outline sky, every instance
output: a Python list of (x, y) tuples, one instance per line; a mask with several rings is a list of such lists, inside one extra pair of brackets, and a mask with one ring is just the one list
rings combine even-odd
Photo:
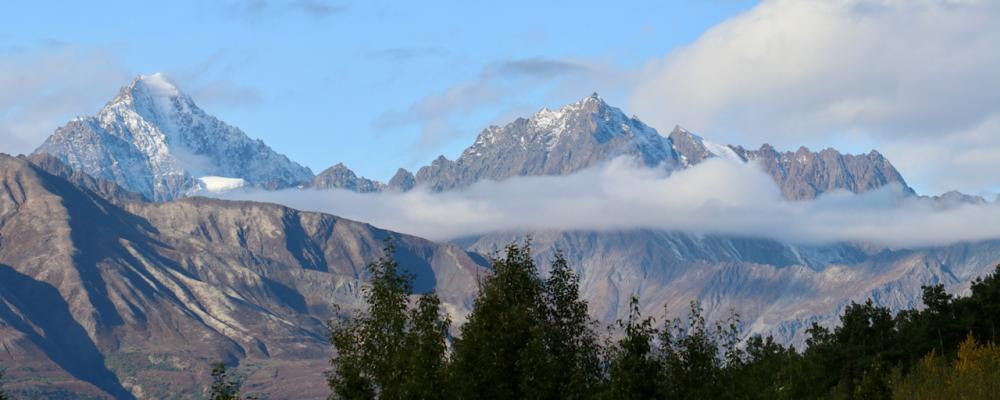
[(0, 3), (0, 152), (27, 153), (73, 116), (93, 114), (136, 74), (165, 73), (206, 110), (317, 172), (339, 162), (368, 177), (386, 180), (400, 167), (415, 169), (442, 154), (453, 159), (488, 125), (505, 123), (544, 107), (555, 108), (594, 92), (665, 133), (677, 124), (717, 141), (756, 148), (765, 141), (785, 150), (833, 147), (850, 152), (883, 151), (919, 193), (934, 194), (954, 189), (994, 198), (1000, 185), (1000, 129), (1000, 3), (974, 0), (869, 0), (789, 1), (684, 0), (637, 2), (481, 2), (443, 1), (417, 2), (297, 0), (129, 2), (42, 2), (13, 0)]

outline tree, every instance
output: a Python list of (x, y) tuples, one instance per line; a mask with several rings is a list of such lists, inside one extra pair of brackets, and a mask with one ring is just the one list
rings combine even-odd
[(661, 377), (661, 365), (655, 357), (653, 341), (659, 331), (653, 326), (653, 318), (642, 318), (639, 308), (639, 302), (637, 297), (633, 296), (630, 303), (628, 320), (616, 322), (623, 331), (624, 335), (610, 351), (609, 358), (609, 380), (607, 397), (611, 399), (646, 399), (659, 398), (661, 395), (658, 383)]
[(550, 371), (548, 379), (553, 383), (554, 394), (565, 399), (580, 399), (590, 397), (601, 377), (600, 348), (594, 328), (596, 322), (589, 317), (587, 302), (580, 298), (579, 287), (579, 278), (570, 268), (562, 253), (557, 251), (545, 284), (546, 321), (545, 328), (545, 341), (550, 361)]
[(771, 336), (763, 338), (759, 335), (755, 335), (746, 340), (745, 353), (745, 361), (736, 372), (735, 384), (742, 392), (746, 394), (745, 398), (758, 399), (797, 399), (806, 397), (793, 391), (796, 384), (796, 371), (802, 360), (792, 347), (787, 348), (775, 342)]
[(933, 351), (916, 364), (905, 377), (899, 379), (893, 390), (894, 397), (901, 399), (924, 399), (928, 400), (945, 399), (995, 399), (1000, 391), (1000, 347), (994, 344), (980, 345), (970, 334), (965, 341), (960, 344), (955, 360), (950, 363)]
[(442, 319), (440, 313), (440, 300), (435, 293), (421, 296), (416, 307), (410, 313), (410, 327), (407, 333), (403, 350), (400, 355), (404, 370), (408, 372), (402, 377), (400, 397), (406, 399), (440, 399), (446, 397), (447, 336), (450, 322), (447, 318)]
[(256, 397), (249, 396), (245, 398), (241, 396), (239, 383), (230, 376), (226, 364), (221, 363), (214, 364), (211, 374), (213, 382), (210, 388), (208, 398), (211, 400), (255, 400)]
[(958, 305), (962, 314), (963, 324), (971, 329), (977, 341), (982, 342), (1000, 342), (1000, 266), (999, 264), (991, 275), (974, 280), (971, 286), (971, 295), (961, 300)]
[(709, 328), (703, 315), (703, 310), (698, 302), (691, 302), (686, 325), (679, 320), (667, 321), (660, 335), (661, 359), (663, 366), (663, 390), (667, 397), (685, 399), (716, 398), (732, 398), (740, 389), (733, 387), (734, 381), (728, 374), (738, 369), (743, 364), (743, 352), (739, 345), (738, 316), (733, 315), (727, 325), (717, 323), (714, 330)]
[(395, 248), (391, 238), (386, 240), (383, 255), (367, 266), (372, 282), (364, 291), (365, 309), (362, 313), (330, 323), (330, 339), (338, 354), (330, 361), (334, 370), (327, 376), (333, 399), (388, 399), (433, 398), (442, 394), (447, 333), (449, 321), (441, 316), (439, 298), (432, 293), (422, 296), (411, 311), (408, 306), (412, 292), (413, 275), (402, 272), (394, 258)]
[(501, 399), (542, 398), (550, 382), (546, 380), (547, 364), (543, 330), (546, 312), (543, 294), (543, 285), (531, 256), (529, 242), (521, 246), (515, 244), (507, 245), (505, 256), (495, 256), (492, 261), (493, 273), (485, 278), (480, 285), (479, 294), (474, 303), (474, 308), (461, 330), (461, 337), (455, 340), (450, 378), (456, 395), (460, 398)]
[(329, 399), (371, 400), (376, 398), (374, 386), (368, 373), (362, 348), (361, 326), (354, 320), (349, 319), (339, 321), (335, 323), (331, 322), (330, 327), (331, 332), (330, 340), (338, 354), (330, 361), (333, 369), (328, 375), (328, 384), (332, 391)]

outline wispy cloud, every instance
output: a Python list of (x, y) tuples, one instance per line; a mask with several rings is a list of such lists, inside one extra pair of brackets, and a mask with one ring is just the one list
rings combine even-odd
[(571, 61), (534, 57), (524, 59), (510, 60), (488, 64), (482, 69), (474, 80), (457, 84), (442, 92), (426, 96), (415, 102), (405, 110), (391, 110), (384, 113), (372, 123), (377, 130), (391, 129), (404, 125), (419, 125), (421, 132), (416, 144), (419, 149), (431, 149), (458, 137), (465, 133), (452, 121), (456, 115), (467, 114), (493, 107), (505, 100), (525, 90), (569, 79), (593, 71), (589, 65)]
[(375, 59), (384, 59), (393, 62), (403, 62), (419, 58), (441, 56), (448, 54), (448, 51), (442, 48), (434, 47), (425, 47), (418, 46), (414, 47), (397, 47), (373, 51), (368, 53), (368, 57)]
[(203, 107), (215, 108), (219, 107), (230, 108), (239, 108), (257, 106), (263, 101), (263, 95), (258, 87), (236, 81), (234, 77), (255, 60), (255, 54), (247, 51), (234, 51), (225, 47), (214, 52), (202, 61), (185, 68), (176, 68), (164, 72), (172, 79), (179, 83), (182, 90), (191, 96)]
[(299, 0), (291, 2), (290, 6), (308, 14), (318, 17), (327, 17), (334, 14), (345, 12), (349, 9), (346, 6), (330, 4), (326, 2), (318, 0)]
[(342, 190), (311, 191), (299, 190), (229, 193), (225, 197), (281, 203), (295, 208), (320, 211), (369, 222), (382, 227), (440, 240), (498, 231), (659, 229), (692, 233), (766, 237), (796, 243), (823, 243), (845, 241), (867, 241), (897, 247), (915, 247), (964, 241), (1000, 238), (1000, 226), (985, 221), (1000, 221), (1000, 204), (966, 205), (944, 208), (932, 201), (901, 197), (899, 187), (890, 187), (860, 195), (843, 192), (828, 194), (812, 201), (788, 201), (783, 199), (776, 184), (756, 164), (741, 164), (715, 159), (670, 175), (663, 170), (642, 168), (627, 159), (618, 159), (604, 165), (562, 177), (521, 177), (498, 182), (481, 182), (465, 190), (435, 193), (420, 189), (404, 193), (361, 194)]
[(238, 1), (227, 4), (231, 13), (254, 19), (284, 15), (290, 12), (294, 12), (317, 18), (323, 18), (349, 11), (347, 6), (336, 4), (321, 0), (248, 0), (246, 1)]
[(63, 44), (9, 53), (0, 53), (0, 108), (0, 151), (14, 154), (31, 152), (58, 127), (64, 124), (72, 117), (95, 111), (115, 94), (117, 89), (130, 78), (117, 54), (107, 49), (79, 47)]

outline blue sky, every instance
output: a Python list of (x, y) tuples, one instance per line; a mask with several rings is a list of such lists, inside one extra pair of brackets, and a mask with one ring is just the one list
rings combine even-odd
[(981, 0), (896, 1), (892, 0), (696, 0), (597, 2), (565, 1), (535, 2), (269, 0), (137, 2), (47, 2), (12, 0), (0, 4), (0, 152), (28, 153), (71, 116), (93, 114), (135, 75), (164, 72), (205, 109), (317, 172), (340, 161), (367, 177), (386, 180), (401, 166), (413, 170), (440, 155), (455, 158), (484, 127), (574, 101), (594, 92), (665, 133), (676, 124), (723, 143), (755, 147), (766, 142), (785, 150), (833, 148), (859, 154), (875, 149), (884, 153), (920, 193), (934, 194), (954, 189), (994, 198), (1000, 187), (1000, 166), (1000, 51), (1000, 3)]
[[(631, 69), (697, 38), (705, 29), (750, 6), (751, 2), (678, 0), (625, 3), (562, 1), (469, 2), (465, 1), (415, 2), (331, 2), (257, 1), (221, 3), (176, 1), (152, 3), (67, 1), (55, 4), (32, 1), (6, 2), (0, 15), (0, 52), (36, 54), (67, 46), (77, 52), (96, 52), (130, 75), (164, 71), (208, 111), (317, 171), (342, 161), (360, 174), (387, 180), (398, 167), (419, 167), (442, 153), (452, 159), (489, 123), (498, 123), (544, 106), (558, 106), (599, 90), (613, 104), (625, 104), (625, 95), (617, 83), (561, 85), (556, 91), (551, 83), (571, 65), (595, 63), (609, 69)], [(489, 100), (448, 116), (446, 126), (426, 127), (405, 115), (413, 103), (480, 78), (484, 70), (500, 69), (520, 61), (523, 67), (543, 69), (524, 73), (544, 75), (523, 84), (515, 94)], [(97, 97), (74, 114), (93, 114), (104, 102)], [(95, 88), (109, 99), (118, 88)]]

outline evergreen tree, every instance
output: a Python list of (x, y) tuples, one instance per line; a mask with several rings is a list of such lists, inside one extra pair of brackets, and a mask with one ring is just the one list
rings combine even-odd
[(883, 307), (876, 307), (870, 298), (865, 304), (851, 303), (841, 318), (841, 325), (835, 329), (834, 333), (839, 355), (837, 362), (841, 376), (838, 391), (849, 399), (876, 399), (887, 398), (887, 392), (879, 388), (884, 388), (890, 363), (894, 355), (889, 353), (895, 344), (895, 323), (888, 309)]
[(455, 394), (460, 398), (503, 399), (541, 398), (548, 392), (546, 376), (548, 365), (545, 359), (544, 327), (546, 313), (543, 295), (543, 285), (531, 256), (529, 243), (522, 246), (514, 244), (507, 246), (505, 256), (493, 259), (493, 273), (483, 280), (472, 312), (461, 329), (461, 337), (455, 340), (453, 359), (450, 377)]
[(401, 399), (441, 399), (446, 397), (446, 357), (448, 332), (450, 321), (446, 318), (442, 318), (440, 308), (441, 302), (435, 293), (421, 296), (416, 307), (410, 313), (410, 328), (406, 336), (405, 345), (401, 354), (402, 366), (406, 372), (401, 383)]
[(735, 384), (746, 395), (742, 398), (766, 400), (771, 399), (799, 399), (805, 397), (800, 394), (794, 393), (792, 388), (799, 382), (795, 382), (797, 366), (800, 362), (800, 358), (793, 348), (786, 348), (775, 342), (771, 336), (763, 339), (759, 334), (751, 337), (746, 341), (745, 352), (746, 360), (736, 373)]
[[(734, 365), (742, 362), (736, 330), (736, 324), (731, 325), (732, 333), (718, 325), (714, 332), (709, 329), (703, 315), (703, 311), (698, 302), (691, 302), (686, 325), (677, 320), (666, 323), (660, 334), (661, 358), (663, 365), (663, 391), (668, 397), (682, 399), (724, 398), (729, 391), (731, 385), (724, 381), (722, 362), (719, 358), (719, 354), (724, 351), (726, 356)], [(718, 338), (724, 338), (726, 346), (721, 347)]]
[(630, 302), (630, 312), (627, 320), (616, 322), (623, 331), (624, 335), (609, 352), (609, 380), (606, 397), (610, 399), (652, 399), (661, 397), (659, 381), (662, 376), (662, 368), (655, 355), (653, 345), (653, 341), (659, 331), (654, 327), (652, 318), (642, 318), (639, 308), (638, 298), (633, 296)]
[(331, 361), (334, 370), (328, 375), (328, 383), (332, 390), (331, 399), (392, 399), (425, 398), (431, 388), (441, 389), (443, 385), (443, 370), (448, 323), (440, 314), (440, 301), (434, 293), (422, 296), (415, 309), (409, 310), (408, 304), (412, 291), (412, 275), (402, 272), (393, 258), (396, 249), (390, 239), (386, 241), (383, 255), (368, 266), (372, 282), (364, 292), (366, 308), (362, 314), (331, 323), (331, 341), (338, 353)]
[(999, 264), (991, 275), (975, 279), (971, 286), (971, 295), (961, 300), (958, 305), (962, 314), (963, 324), (971, 330), (976, 340), (982, 343), (1000, 343), (1000, 266)]
[(239, 383), (230, 376), (228, 368), (225, 364), (221, 363), (214, 364), (211, 374), (213, 382), (210, 388), (208, 398), (211, 400), (255, 400), (256, 397), (249, 396), (245, 398), (241, 396)]
[(596, 322), (589, 317), (587, 302), (580, 298), (579, 287), (579, 277), (571, 270), (561, 252), (557, 252), (545, 284), (545, 298), (547, 309), (545, 339), (548, 356), (550, 360), (550, 372), (547, 378), (553, 385), (554, 394), (563, 399), (579, 399), (591, 397), (601, 377), (600, 348), (594, 328)]

